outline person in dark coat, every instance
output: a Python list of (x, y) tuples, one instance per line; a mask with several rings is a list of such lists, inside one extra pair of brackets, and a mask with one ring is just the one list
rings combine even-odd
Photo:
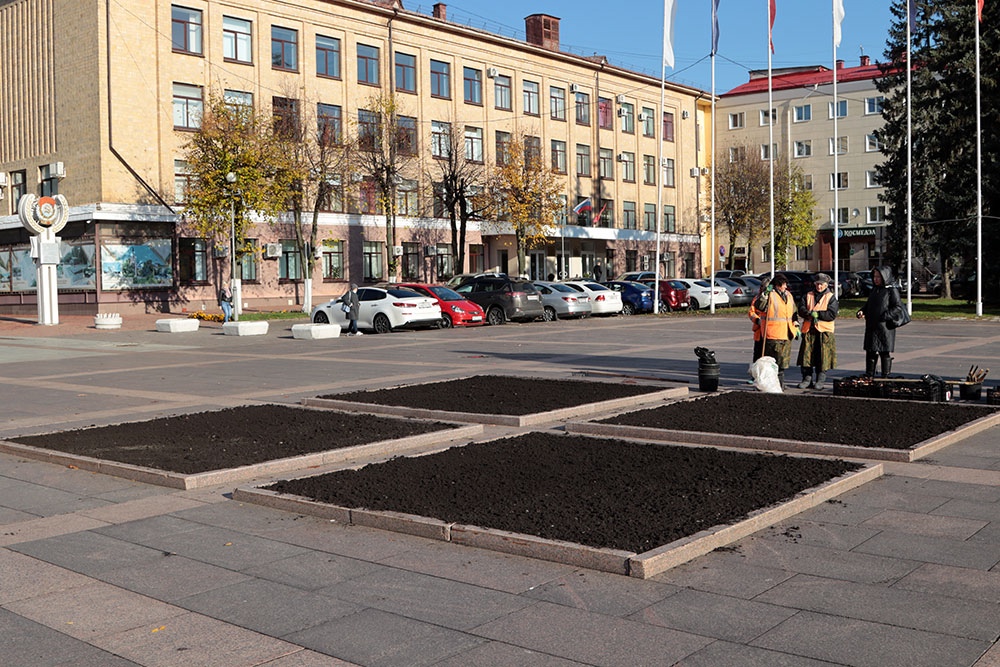
[(879, 266), (872, 271), (873, 288), (864, 307), (857, 312), (857, 318), (865, 320), (865, 331), (863, 348), (866, 352), (865, 375), (872, 378), (875, 373), (876, 361), (880, 361), (881, 369), (881, 377), (886, 377), (891, 372), (896, 330), (888, 328), (887, 323), (901, 317), (904, 306), (898, 289), (893, 286), (893, 272), (889, 266)]
[(339, 303), (343, 304), (349, 308), (345, 311), (345, 315), (349, 322), (349, 331), (347, 335), (363, 335), (358, 329), (357, 322), (359, 318), (360, 299), (357, 293), (358, 286), (353, 283), (350, 286), (350, 290), (337, 300)]

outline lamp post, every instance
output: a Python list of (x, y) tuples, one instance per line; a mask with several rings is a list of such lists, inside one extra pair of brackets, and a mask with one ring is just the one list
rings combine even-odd
[(231, 189), (237, 180), (237, 175), (233, 172), (228, 172), (226, 176), (226, 181), (230, 186), (230, 220), (231, 224), (230, 245), (230, 273), (231, 293), (233, 301), (233, 308), (232, 317), (233, 321), (238, 321), (242, 309), (241, 286), (241, 281), (236, 277), (235, 234), (235, 201), (236, 193)]

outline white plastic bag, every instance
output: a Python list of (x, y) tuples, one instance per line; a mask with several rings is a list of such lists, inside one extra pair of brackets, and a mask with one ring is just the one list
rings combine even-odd
[(767, 393), (782, 393), (780, 382), (778, 375), (778, 365), (775, 359), (769, 356), (763, 356), (750, 366), (750, 373), (754, 381), (754, 385), (757, 390)]

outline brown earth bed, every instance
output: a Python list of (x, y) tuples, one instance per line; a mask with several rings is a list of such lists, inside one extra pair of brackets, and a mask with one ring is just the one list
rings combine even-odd
[(317, 398), (458, 412), (498, 414), (520, 416), (660, 391), (664, 387), (644, 385), (487, 375), (481, 375), (462, 379), (374, 390), (325, 395)]
[(162, 418), (148, 421), (82, 429), (50, 434), (13, 438), (14, 442), (57, 451), (186, 474), (194, 474), (411, 436), (456, 427), (450, 424), (316, 410), (277, 405), (255, 405)]
[(829, 396), (772, 394), (743, 391), (732, 391), (669, 404), (651, 409), (639, 410), (601, 420), (599, 423), (688, 431), (768, 437), (781, 439), (894, 449), (908, 449), (928, 439), (950, 431), (967, 423), (996, 413), (996, 408), (990, 407), (927, 402), (850, 399)]
[(644, 444), (618, 440), (534, 432), (524, 435), (449, 449), (432, 455), (396, 459), (364, 467), (273, 484), (267, 489), (346, 507), (403, 512), (453, 522), (568, 541), (594, 547), (619, 549), (640, 553), (718, 525), (736, 522), (753, 512), (788, 499), (805, 490), (861, 467), (844, 461)]

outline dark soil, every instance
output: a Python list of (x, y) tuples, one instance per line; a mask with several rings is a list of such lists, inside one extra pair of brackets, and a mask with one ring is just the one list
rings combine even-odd
[(410, 436), (455, 427), (450, 424), (307, 409), (278, 405), (254, 405), (209, 412), (181, 415), (141, 422), (83, 429), (51, 434), (15, 438), (14, 442), (52, 450), (186, 474), (193, 474)]
[(664, 388), (656, 386), (573, 380), (562, 380), (505, 376), (481, 375), (456, 380), (383, 389), (327, 395), (318, 397), (381, 405), (396, 405), (409, 407), (460, 412), (512, 415), (519, 416), (660, 391)]
[(539, 432), (451, 449), (428, 456), (395, 459), (366, 467), (273, 484), (269, 489), (348, 507), (398, 511), (460, 523), (505, 530), (600, 547), (643, 552), (717, 525), (732, 523), (754, 511), (792, 497), (803, 491), (860, 466), (848, 462), (695, 448), (637, 444), (632, 442)]
[(799, 396), (750, 392), (726, 392), (602, 419), (601, 423), (679, 430), (769, 437), (789, 440), (822, 442), (857, 446), (908, 449), (927, 439), (949, 431), (969, 422), (995, 413), (997, 409), (991, 407), (912, 401), (859, 400), (827, 396)]

